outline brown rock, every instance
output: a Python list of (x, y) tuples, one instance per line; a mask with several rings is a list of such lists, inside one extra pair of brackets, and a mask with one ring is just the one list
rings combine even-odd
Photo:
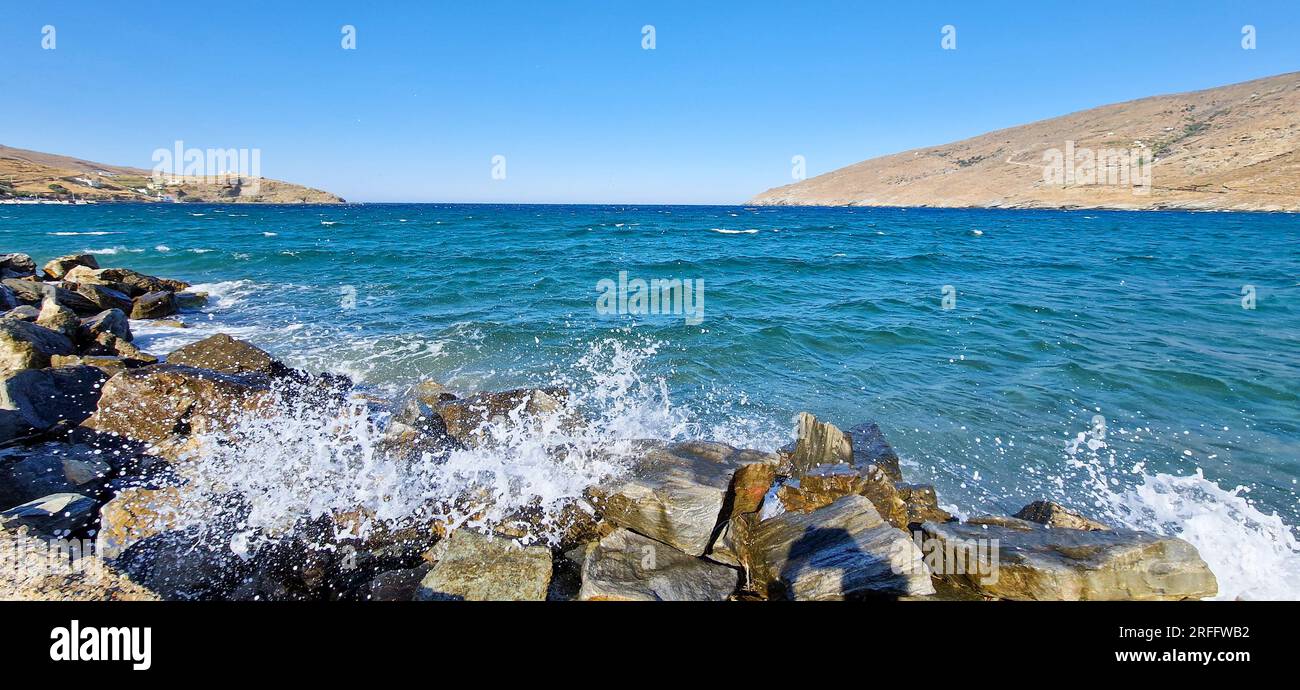
[(167, 291), (153, 291), (134, 298), (130, 316), (134, 319), (152, 319), (165, 317), (176, 313), (178, 309), (174, 293)]
[(133, 309), (133, 299), (124, 293), (107, 286), (92, 284), (76, 285), (76, 292), (94, 304), (98, 310), (119, 310), (125, 313), (130, 313)]
[(1016, 513), (1014, 517), (1052, 527), (1069, 529), (1092, 530), (1104, 530), (1109, 529), (1106, 525), (1090, 519), (1053, 502), (1040, 500), (1027, 505)]
[(820, 422), (811, 413), (803, 412), (798, 417), (796, 430), (797, 436), (796, 444), (790, 460), (794, 477), (800, 476), (817, 465), (831, 463), (851, 463), (853, 456), (852, 446), (848, 436), (831, 424)]
[(252, 373), (270, 376), (278, 375), (286, 371), (286, 367), (266, 352), (245, 341), (239, 340), (225, 334), (217, 334), (175, 350), (166, 357), (167, 363), (207, 369), (228, 374), (245, 374)]
[(92, 269), (99, 269), (98, 264), (94, 256), (89, 254), (73, 254), (59, 257), (47, 262), (43, 268), (44, 278), (51, 280), (61, 280), (68, 271), (78, 266), (82, 266)]
[(76, 351), (71, 340), (62, 334), (35, 324), (14, 319), (0, 319), (0, 373), (30, 368), (41, 368), (49, 366), (51, 355), (75, 355)]
[(923, 484), (896, 484), (897, 489), (907, 508), (907, 519), (909, 527), (926, 522), (944, 523), (954, 519), (952, 515), (939, 507), (936, 493), (933, 485)]
[(560, 412), (568, 395), (563, 389), (551, 388), (547, 389), (519, 389), (500, 392), (481, 393), (462, 399), (456, 399), (442, 402), (433, 409), (442, 419), (449, 435), (464, 446), (475, 447), (487, 442), (490, 437), (487, 429), (492, 425), (506, 422), (510, 415), (520, 413), (533, 416)]
[(30, 276), (34, 276), (36, 267), (34, 260), (28, 254), (14, 253), (0, 254), (0, 278), (18, 278)]
[(155, 535), (175, 529), (181, 502), (180, 492), (174, 487), (152, 489), (135, 487), (120, 491), (114, 498), (103, 505), (100, 510), (100, 526), (98, 534), (98, 547), (102, 558), (115, 559), (133, 544)]
[(522, 547), (509, 540), (480, 534), (467, 529), (459, 529), (435, 547), (435, 564), (421, 582), (416, 598), (423, 601), (454, 600), (481, 601), (501, 600), (510, 601), (545, 601), (552, 573), (551, 551), (547, 548), (539, 546)]

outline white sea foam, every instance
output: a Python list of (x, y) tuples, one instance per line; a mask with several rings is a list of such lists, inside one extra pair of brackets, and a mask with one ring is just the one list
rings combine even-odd
[(736, 229), (714, 228), (710, 228), (711, 231), (723, 234), (755, 234), (759, 232), (757, 229)]
[(98, 249), (82, 249), (80, 253), (85, 253), (97, 255), (113, 255), (121, 253), (140, 253), (146, 251), (143, 249), (133, 248), (129, 248), (121, 245), (117, 246)]
[(49, 232), (48, 235), (55, 236), (99, 236), (121, 234), (125, 233), (118, 231), (58, 231), (56, 232)]

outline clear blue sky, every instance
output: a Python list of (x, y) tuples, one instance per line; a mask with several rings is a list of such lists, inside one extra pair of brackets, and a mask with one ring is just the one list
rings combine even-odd
[[(638, 2), (633, 0), (422, 2), (69, 2), (5, 0), (0, 9), (0, 144), (149, 168), (153, 151), (182, 139), (189, 147), (261, 148), (263, 175), (320, 187), (357, 201), (436, 201), (733, 203), (790, 180), (791, 156), (806, 156), (809, 177), (873, 156), (949, 141), (1110, 102), (1203, 88), (1300, 69), (1300, 1), (880, 2)], [(957, 51), (941, 50), (941, 26), (957, 28)], [(357, 26), (357, 50), (342, 50), (340, 28)], [(1241, 49), (1241, 27), (1257, 26), (1257, 50)], [(507, 156), (507, 180), (491, 179), (491, 158)], [(642, 50), (641, 27), (656, 27), (656, 50)], [(56, 50), (41, 50), (41, 29), (56, 27)]]

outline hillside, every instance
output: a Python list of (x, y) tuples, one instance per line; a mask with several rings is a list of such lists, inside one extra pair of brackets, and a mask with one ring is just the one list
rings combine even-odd
[[(923, 148), (871, 159), (793, 184), (767, 190), (748, 202), (754, 205), (811, 205), (1148, 209), (1161, 208), (1300, 211), (1300, 71), (1196, 92), (1151, 97), (1097, 108), (993, 132), (946, 145)], [(1065, 159), (1066, 142), (1074, 142), (1076, 156), (1108, 150), (1125, 152), (1129, 170), (1149, 172), (1149, 188), (1127, 184), (1090, 184), (1086, 176), (1047, 178), (1044, 166)], [(1061, 159), (1045, 159), (1052, 149), (1062, 152)]]
[(150, 170), (93, 162), (71, 157), (26, 150), (0, 145), (0, 199), (19, 197), (38, 197), (46, 199), (64, 199), (73, 198), (98, 201), (136, 201), (140, 202), (195, 201), (218, 203), (343, 203), (342, 198), (324, 191), (266, 178), (238, 178), (228, 181), (212, 181), (197, 177), (185, 177), (160, 185), (153, 182)]

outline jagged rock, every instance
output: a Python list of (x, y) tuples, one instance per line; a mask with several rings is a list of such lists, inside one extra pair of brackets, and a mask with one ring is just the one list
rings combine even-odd
[(35, 275), (36, 266), (34, 260), (28, 254), (14, 253), (0, 254), (0, 279), (19, 278)]
[[(1198, 599), (1213, 596), (1217, 591), (1217, 581), (1194, 547), (1180, 539), (1127, 530), (1092, 531), (1073, 529), (1055, 529), (1016, 518), (1005, 518), (980, 524), (960, 523), (925, 523), (922, 527), (927, 542), (934, 540), (933, 546), (925, 545), (926, 559), (937, 576), (957, 587), (988, 597), (1017, 600), (1171, 600)], [(969, 554), (974, 545), (986, 544), (991, 549), (993, 540), (997, 540), (993, 574), (971, 571)]]
[(885, 439), (878, 425), (874, 423), (864, 423), (848, 429), (852, 450), (852, 463), (857, 466), (876, 465), (894, 482), (900, 482), (902, 478), (900, 460), (890, 444)]
[(456, 440), (449, 436), (445, 422), (430, 406), (419, 400), (411, 400), (390, 419), (378, 446), (389, 455), (416, 458), (427, 452), (436, 454), (461, 446)]
[(628, 474), (593, 488), (589, 492), (607, 521), (673, 546), (692, 556), (704, 555), (713, 540), (729, 491), (733, 474), (743, 465), (754, 463), (776, 464), (778, 460), (773, 454), (736, 449), (724, 444), (692, 442), (667, 445), (653, 443), (637, 456)]
[(13, 319), (0, 319), (0, 374), (28, 368), (41, 368), (49, 366), (51, 355), (75, 355), (76, 351), (71, 340), (64, 335), (35, 324)]
[(176, 300), (179, 309), (198, 309), (207, 304), (209, 296), (207, 292), (194, 292), (185, 290), (176, 292)]
[(178, 490), (173, 487), (154, 489), (139, 487), (130, 487), (119, 492), (114, 498), (100, 508), (99, 548), (102, 558), (115, 559), (132, 545), (150, 537), (175, 529), (181, 499)]
[(76, 286), (76, 292), (94, 304), (98, 310), (119, 310), (125, 313), (131, 312), (134, 304), (132, 298), (126, 294), (110, 287), (94, 284), (82, 284)]
[(823, 464), (814, 467), (796, 481), (786, 484), (777, 489), (776, 496), (785, 511), (802, 512), (811, 512), (826, 506), (844, 496), (857, 494), (867, 497), (886, 520), (893, 526), (905, 529), (908, 525), (907, 506), (891, 479), (877, 465), (852, 466), (844, 464)]
[(75, 312), (57, 303), (54, 299), (47, 297), (42, 303), (35, 324), (44, 327), (59, 333), (71, 339), (77, 336), (80, 321)]
[(107, 332), (102, 332), (95, 336), (94, 340), (84, 346), (82, 355), (97, 357), (116, 357), (122, 359), (128, 367), (158, 363), (158, 358), (143, 351), (136, 347), (130, 342)]
[(1017, 518), (1057, 528), (1089, 530), (1105, 530), (1109, 529), (1106, 525), (1090, 519), (1059, 504), (1049, 501), (1040, 501), (1028, 504), (1013, 516)]
[(217, 334), (182, 347), (175, 350), (166, 357), (167, 363), (206, 369), (228, 374), (244, 374), (251, 373), (275, 376), (283, 373), (288, 369), (266, 352), (245, 341), (239, 340), (225, 334)]
[(578, 596), (580, 600), (679, 601), (725, 601), (736, 589), (739, 578), (738, 570), (689, 556), (669, 546), (620, 528), (586, 550), (581, 572), (582, 584)]
[(165, 317), (176, 313), (178, 309), (174, 293), (166, 291), (153, 291), (134, 298), (130, 314), (131, 319), (152, 319)]
[(939, 523), (948, 522), (954, 519), (951, 514), (939, 507), (936, 492), (933, 485), (923, 484), (896, 484), (897, 489), (907, 508), (907, 520), (909, 526), (918, 526), (925, 521)]
[(423, 564), (418, 566), (390, 571), (379, 574), (370, 581), (368, 588), (368, 599), (372, 601), (410, 601), (414, 599), (421, 586), (421, 582), (428, 573), (432, 566), (428, 564)]
[(21, 414), (27, 423), (36, 429), (47, 429), (64, 420), (77, 424), (89, 417), (98, 403), (102, 385), (107, 379), (103, 372), (90, 366), (26, 369), (7, 374), (0, 374), (0, 409), (14, 410)]
[(131, 297), (137, 297), (150, 292), (182, 292), (191, 286), (183, 281), (160, 278), (143, 274), (129, 269), (117, 268), (91, 269), (87, 267), (73, 267), (64, 277), (64, 281), (79, 284), (90, 284), (103, 285), (125, 293)]
[(78, 266), (82, 266), (97, 270), (99, 266), (94, 256), (90, 254), (72, 254), (56, 258), (46, 263), (43, 268), (44, 278), (51, 280), (62, 280), (68, 271)]
[(104, 384), (97, 411), (81, 425), (104, 433), (114, 433), (141, 442), (153, 444), (175, 441), (175, 437), (218, 430), (227, 430), (246, 413), (266, 407), (271, 401), (269, 382), (257, 377), (242, 377), (175, 364), (163, 364), (124, 371)]
[(87, 526), (93, 521), (96, 502), (91, 498), (75, 493), (58, 493), (39, 498), (0, 512), (0, 523), (5, 529), (14, 530), (22, 526), (42, 535), (56, 537), (64, 537)]
[(536, 416), (560, 412), (568, 395), (563, 389), (551, 388), (547, 389), (519, 389), (500, 392), (480, 393), (466, 398), (449, 400), (435, 406), (434, 411), (441, 417), (450, 436), (466, 447), (475, 447), (487, 442), (489, 438), (487, 426), (505, 422), (513, 414)]
[(35, 430), (31, 425), (27, 423), (22, 415), (16, 411), (0, 409), (0, 445), (32, 434)]
[(33, 280), (15, 279), (6, 279), (2, 283), (10, 289), (19, 302), (39, 308), (47, 295), (52, 291), (56, 302), (71, 309), (79, 315), (87, 315), (96, 313), (101, 310), (92, 302), (84, 296), (74, 291)]
[(415, 599), (427, 601), (444, 600), (486, 601), (490, 600), (541, 601), (545, 599), (552, 572), (551, 550), (541, 546), (522, 547), (509, 540), (483, 535), (468, 529), (460, 529), (434, 547), (436, 562), (421, 582)]
[(764, 498), (776, 480), (778, 469), (778, 462), (752, 462), (743, 465), (736, 470), (732, 479), (732, 491), (733, 499), (730, 517), (742, 514), (757, 512), (761, 507)]
[(929, 574), (921, 560), (921, 552), (905, 533), (885, 522), (867, 498), (851, 494), (811, 513), (788, 513), (758, 522), (753, 517), (735, 524), (745, 524), (744, 533), (737, 536), (742, 562), (748, 573), (751, 588), (769, 597), (805, 600), (832, 600), (862, 598), (875, 595), (914, 596), (932, 594), (934, 590)]
[(796, 444), (790, 460), (794, 476), (800, 476), (819, 464), (850, 463), (854, 460), (850, 438), (831, 424), (818, 421), (811, 413), (803, 412), (798, 416), (796, 429), (797, 437)]
[(112, 468), (92, 448), (82, 445), (69, 445), (58, 443), (47, 443), (32, 448), (0, 450), (0, 507), (11, 507), (48, 495), (64, 493), (78, 493), (89, 495), (107, 478)]
[(108, 309), (93, 316), (82, 319), (80, 325), (81, 340), (88, 342), (93, 341), (101, 334), (107, 333), (125, 341), (132, 341), (133, 337), (126, 312), (120, 309)]

